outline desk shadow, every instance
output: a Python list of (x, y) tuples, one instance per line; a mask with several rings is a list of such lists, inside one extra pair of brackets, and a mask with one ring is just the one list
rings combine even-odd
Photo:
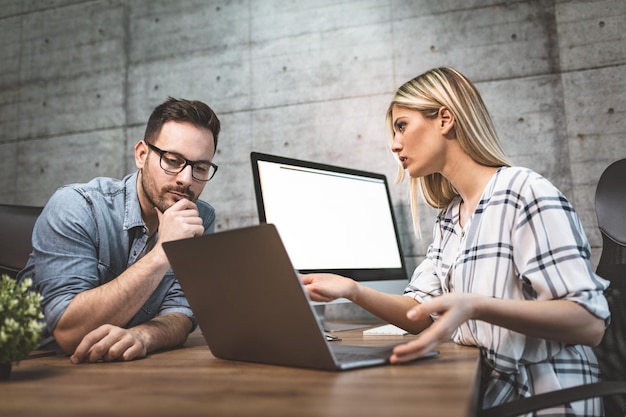
[(6, 384), (28, 382), (50, 378), (54, 377), (63, 373), (62, 369), (50, 367), (38, 368), (19, 369), (19, 365), (14, 365), (12, 370), (11, 375), (8, 379), (4, 380), (0, 380), (0, 386)]

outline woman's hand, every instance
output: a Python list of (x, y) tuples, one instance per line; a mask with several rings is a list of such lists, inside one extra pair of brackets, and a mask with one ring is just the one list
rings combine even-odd
[(442, 343), (449, 341), (455, 330), (466, 321), (474, 317), (476, 303), (482, 296), (465, 293), (448, 293), (418, 305), (407, 312), (407, 318), (414, 320), (429, 315), (436, 314), (440, 316), (414, 340), (410, 342), (396, 347), (390, 359), (391, 363), (407, 362), (419, 358), (436, 349)]
[(299, 275), (301, 281), (304, 285), (312, 301), (323, 302), (329, 302), (338, 298), (345, 298), (353, 300), (358, 284), (352, 279), (333, 274), (321, 273)]

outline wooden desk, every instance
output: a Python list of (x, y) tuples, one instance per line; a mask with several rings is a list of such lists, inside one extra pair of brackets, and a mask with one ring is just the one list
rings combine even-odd
[[(442, 345), (440, 357), (402, 366), (386, 366), (339, 372), (320, 371), (225, 361), (213, 358), (199, 331), (192, 333), (184, 348), (151, 355), (146, 359), (124, 362), (71, 365), (67, 356), (53, 356), (28, 359), (13, 367), (12, 379), (0, 383), (0, 416), (123, 416), (127, 417), (256, 416), (294, 417), (299, 416), (428, 416), (441, 417), (470, 415), (476, 378), (478, 350), (449, 343)], [(344, 340), (336, 343), (363, 344), (385, 344), (408, 340), (414, 336), (362, 336), (362, 329), (336, 333)]]

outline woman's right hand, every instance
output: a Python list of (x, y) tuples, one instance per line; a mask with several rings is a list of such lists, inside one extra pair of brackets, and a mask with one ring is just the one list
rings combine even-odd
[(311, 274), (299, 275), (301, 281), (304, 285), (312, 301), (321, 302), (329, 302), (339, 298), (346, 298), (353, 301), (358, 284), (354, 280), (339, 275), (324, 273), (313, 273)]

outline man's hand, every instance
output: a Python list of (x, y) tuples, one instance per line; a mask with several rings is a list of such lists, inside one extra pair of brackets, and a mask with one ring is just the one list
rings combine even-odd
[(134, 359), (145, 357), (147, 354), (147, 348), (145, 342), (139, 332), (107, 324), (99, 327), (87, 334), (82, 340), (70, 358), (72, 363), (77, 364), (82, 362), (115, 361), (128, 361)]
[(161, 212), (155, 208), (159, 222), (158, 234), (159, 232), (159, 243), (191, 237), (200, 236), (204, 233), (203, 221), (199, 214), (196, 204), (186, 199), (182, 199), (173, 204), (171, 207), (164, 212)]

